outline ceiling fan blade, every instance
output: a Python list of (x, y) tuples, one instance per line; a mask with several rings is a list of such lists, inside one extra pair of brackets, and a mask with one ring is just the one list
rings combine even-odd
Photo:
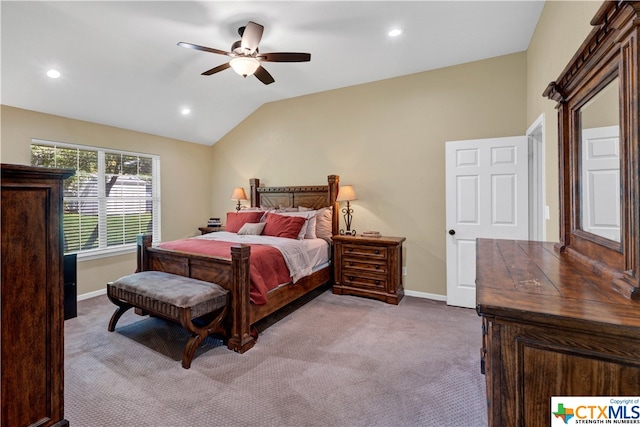
[(306, 62), (310, 61), (311, 54), (307, 53), (285, 52), (276, 52), (272, 53), (261, 53), (256, 57), (262, 61), (271, 62)]
[(224, 51), (217, 49), (206, 47), (184, 42), (180, 42), (176, 45), (183, 47), (202, 51), (218, 54), (225, 55), (229, 55), (229, 52)]
[(261, 39), (263, 33), (264, 27), (261, 25), (250, 21), (244, 29), (242, 34), (241, 45), (242, 51), (245, 53), (253, 54), (256, 50)]
[(271, 75), (265, 68), (260, 65), (257, 69), (254, 74), (263, 84), (267, 85), (272, 83), (275, 81), (273, 77)]
[(231, 67), (229, 63), (225, 63), (223, 64), (218, 66), (204, 72), (200, 75), (211, 75), (224, 70)]

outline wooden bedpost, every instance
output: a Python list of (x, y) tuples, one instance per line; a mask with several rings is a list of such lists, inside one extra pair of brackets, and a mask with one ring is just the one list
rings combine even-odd
[(338, 195), (339, 183), (339, 175), (328, 175), (329, 199), (329, 206), (333, 206), (332, 227), (332, 231), (334, 235), (338, 234), (339, 230), (339, 205), (336, 200)]
[(237, 352), (243, 353), (253, 347), (255, 340), (250, 333), (250, 277), (249, 273), (250, 261), (250, 246), (246, 245), (236, 245), (231, 247), (232, 269), (231, 297), (232, 301), (231, 306), (231, 332), (227, 344), (228, 348)]
[(137, 265), (136, 272), (148, 271), (148, 257), (146, 253), (147, 248), (151, 247), (152, 243), (152, 234), (139, 234), (136, 236), (137, 250)]
[(250, 206), (253, 207), (260, 207), (260, 195), (257, 190), (258, 186), (259, 188), (260, 180), (257, 178), (251, 178), (250, 181), (250, 202), (251, 202)]

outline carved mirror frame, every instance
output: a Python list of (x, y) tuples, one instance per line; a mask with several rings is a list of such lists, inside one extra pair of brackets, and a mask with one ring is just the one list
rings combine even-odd
[[(558, 116), (560, 200), (560, 241), (556, 246), (559, 251), (587, 265), (599, 274), (610, 279), (613, 287), (630, 298), (640, 299), (638, 227), (640, 223), (639, 212), (639, 126), (638, 85), (640, 80), (638, 51), (640, 40), (639, 24), (640, 2), (626, 1), (605, 1), (590, 23), (595, 26), (557, 80), (549, 84), (543, 95), (557, 102)], [(581, 193), (583, 186), (581, 179), (581, 109), (617, 77), (619, 85), (619, 99), (620, 211), (620, 241), (611, 240), (583, 230), (581, 224)]]

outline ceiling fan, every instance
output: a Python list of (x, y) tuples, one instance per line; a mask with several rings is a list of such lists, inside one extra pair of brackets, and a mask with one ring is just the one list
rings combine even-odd
[(271, 75), (259, 62), (309, 62), (311, 54), (307, 53), (286, 52), (260, 53), (258, 49), (258, 45), (261, 39), (264, 28), (262, 25), (249, 21), (247, 25), (239, 28), (238, 32), (242, 39), (233, 43), (230, 52), (184, 42), (179, 42), (177, 46), (218, 54), (225, 55), (231, 57), (230, 61), (206, 71), (201, 75), (211, 75), (231, 67), (239, 74), (246, 78), (249, 75), (255, 75), (260, 81), (266, 85), (273, 83), (275, 81)]

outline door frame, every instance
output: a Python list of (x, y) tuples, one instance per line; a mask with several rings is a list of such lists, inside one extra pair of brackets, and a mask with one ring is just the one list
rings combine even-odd
[(545, 182), (545, 127), (544, 112), (529, 126), (526, 132), (528, 143), (529, 173), (529, 240), (546, 241), (546, 222), (549, 218), (548, 207), (545, 203), (546, 199)]

